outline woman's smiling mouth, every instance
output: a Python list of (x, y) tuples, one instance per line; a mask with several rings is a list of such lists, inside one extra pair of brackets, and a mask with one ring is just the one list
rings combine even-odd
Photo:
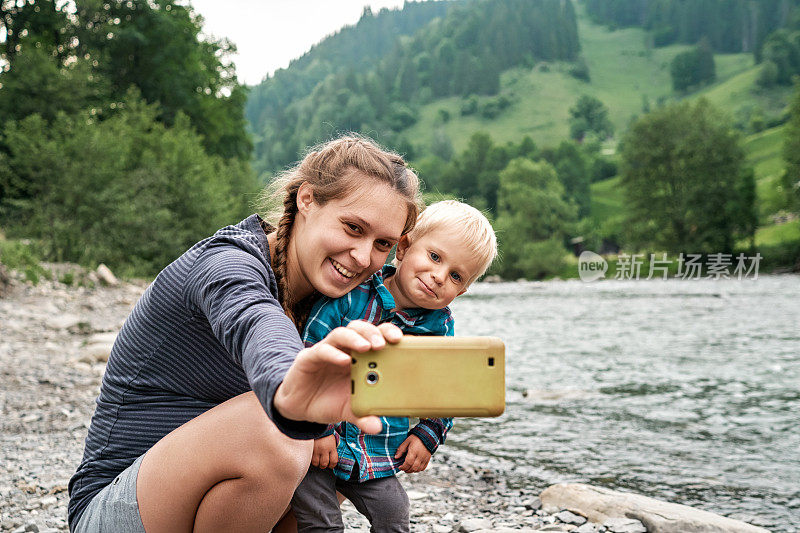
[(329, 258), (330, 261), (335, 270), (341, 274), (344, 278), (351, 279), (353, 278), (358, 274), (347, 269), (340, 263), (336, 261), (331, 258)]

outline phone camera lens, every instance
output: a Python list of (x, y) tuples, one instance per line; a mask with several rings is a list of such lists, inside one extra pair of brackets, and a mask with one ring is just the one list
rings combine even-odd
[(376, 384), (379, 380), (379, 376), (377, 372), (368, 372), (366, 376), (366, 380), (367, 384), (372, 385)]

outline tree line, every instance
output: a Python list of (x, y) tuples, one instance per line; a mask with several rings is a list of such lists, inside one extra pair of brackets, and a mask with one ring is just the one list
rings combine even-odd
[(675, 43), (695, 44), (705, 37), (716, 52), (725, 53), (752, 52), (759, 62), (762, 45), (772, 32), (787, 25), (797, 12), (798, 0), (760, 0), (756, 2), (744, 0), (585, 0), (586, 13), (597, 23), (620, 27), (636, 26), (651, 31), (654, 46), (664, 46)]

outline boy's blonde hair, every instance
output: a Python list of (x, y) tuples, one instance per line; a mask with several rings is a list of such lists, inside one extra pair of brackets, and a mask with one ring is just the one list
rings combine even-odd
[(495, 233), (489, 221), (484, 214), (477, 209), (465, 203), (453, 199), (436, 202), (425, 208), (419, 216), (413, 229), (409, 232), (408, 237), (411, 243), (435, 229), (443, 227), (448, 229), (454, 238), (461, 238), (464, 243), (480, 260), (480, 269), (468, 280), (467, 286), (483, 275), (497, 255), (497, 243)]

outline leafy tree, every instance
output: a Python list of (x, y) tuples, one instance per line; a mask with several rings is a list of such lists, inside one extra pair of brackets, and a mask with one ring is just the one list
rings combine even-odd
[(791, 32), (783, 29), (774, 32), (766, 39), (761, 53), (763, 64), (758, 81), (763, 86), (769, 86), (774, 84), (787, 85), (792, 84), (792, 77), (800, 72), (800, 31)]
[(24, 50), (37, 48), (51, 55), (61, 66), (71, 52), (70, 42), (72, 34), (68, 24), (66, 4), (52, 0), (0, 0), (0, 35), (4, 36), (3, 42), (0, 42), (0, 58), (13, 66), (17, 54)]
[(783, 188), (787, 195), (787, 203), (789, 208), (795, 212), (800, 212), (800, 83), (796, 83), (794, 93), (790, 106), (790, 118), (786, 127), (783, 155), (786, 163), (785, 170), (782, 179)]
[(580, 141), (589, 133), (593, 133), (603, 139), (613, 135), (613, 126), (608, 117), (608, 110), (604, 104), (597, 98), (589, 95), (582, 95), (570, 109), (570, 132), (573, 139)]
[(498, 173), (508, 164), (509, 156), (504, 147), (495, 145), (490, 136), (484, 132), (476, 132), (471, 136), (467, 147), (452, 163), (441, 177), (441, 185), (444, 191), (455, 194), (466, 199), (472, 203), (495, 212), (497, 205), (498, 183)]
[(590, 73), (588, 65), (583, 57), (580, 57), (570, 69), (569, 71), (570, 75), (571, 75), (577, 79), (587, 82), (591, 81)]
[(705, 38), (698, 45), (691, 50), (677, 54), (672, 60), (670, 71), (674, 90), (679, 91), (685, 91), (691, 88), (705, 83), (712, 82), (716, 79), (714, 58), (712, 49)]
[(566, 251), (562, 243), (570, 225), (576, 219), (576, 207), (564, 200), (564, 190), (553, 167), (548, 162), (536, 162), (523, 158), (512, 159), (500, 175), (500, 188), (498, 196), (498, 214), (495, 225), (497, 231), (502, 260), (494, 270), (504, 277), (513, 279), (521, 277), (536, 279), (559, 272), (563, 268)]
[(751, 237), (754, 231), (753, 180), (753, 173), (747, 171), (739, 134), (732, 127), (728, 119), (717, 111), (703, 98), (694, 103), (686, 102), (665, 106), (641, 118), (633, 124), (623, 142), (621, 182), (624, 188), (630, 211), (628, 225), (634, 245), (649, 246), (670, 251), (701, 252), (724, 252), (732, 250), (737, 238)]
[(577, 205), (579, 217), (587, 216), (590, 211), (591, 202), (590, 195), (591, 169), (588, 159), (576, 143), (566, 140), (561, 142), (557, 148), (543, 151), (544, 158), (553, 165), (564, 188), (565, 200), (573, 202)]
[[(8, 102), (22, 102), (11, 117), (22, 118), (32, 108), (51, 120), (58, 109), (68, 113), (93, 106), (95, 113), (108, 112), (109, 106), (122, 100), (130, 87), (136, 87), (147, 102), (159, 104), (161, 122), (171, 126), (180, 112), (189, 117), (194, 128), (201, 134), (206, 150), (227, 158), (249, 159), (252, 147), (247, 135), (243, 109), (247, 90), (238, 83), (229, 54), (236, 50), (230, 43), (199, 38), (202, 20), (187, 7), (173, 0), (79, 0), (69, 3), (52, 0), (0, 0), (0, 34), (6, 33), (1, 54), (8, 64), (8, 71), (4, 76), (2, 99)], [(47, 91), (60, 91), (61, 97), (51, 98)]]
[(436, 156), (447, 162), (451, 160), (454, 154), (454, 150), (451, 139), (449, 137), (443, 129), (437, 129), (434, 133), (430, 151)]
[(92, 78), (89, 64), (84, 60), (78, 60), (67, 66), (61, 65), (56, 57), (41, 48), (26, 46), (15, 54), (11, 68), (0, 77), (2, 84), (0, 91), (0, 123), (9, 120), (18, 120), (35, 113), (40, 114), (46, 121), (53, 121), (59, 112), (73, 114), (91, 105), (101, 109), (107, 103), (104, 98), (106, 87), (102, 78)]
[(0, 186), (9, 192), (2, 205), (2, 216), (9, 234), (41, 240), (48, 258), (92, 264), (104, 262), (120, 269), (145, 274), (154, 274), (189, 246), (223, 225), (234, 222), (246, 213), (247, 194), (255, 192), (256, 184), (246, 162), (208, 155), (186, 116), (179, 113), (171, 129), (157, 121), (158, 109), (141, 101), (135, 94), (129, 93), (121, 103), (122, 109), (106, 120), (99, 121), (88, 113), (69, 116), (62, 113), (51, 123), (36, 114), (8, 123), (3, 132), (3, 141), (9, 148), (9, 154), (0, 154)]
[(160, 121), (172, 126), (180, 112), (189, 117), (193, 125), (202, 136), (205, 147), (212, 153), (228, 158), (248, 159), (252, 148), (247, 135), (243, 110), (247, 90), (238, 83), (233, 65), (229, 57), (236, 49), (230, 42), (199, 39), (202, 21), (190, 8), (172, 0), (136, 0), (107, 2), (103, 0), (75, 0), (75, 32), (78, 39), (77, 55), (98, 62), (95, 71), (109, 81), (113, 98), (121, 99), (131, 86), (136, 87), (147, 102), (159, 104)]

